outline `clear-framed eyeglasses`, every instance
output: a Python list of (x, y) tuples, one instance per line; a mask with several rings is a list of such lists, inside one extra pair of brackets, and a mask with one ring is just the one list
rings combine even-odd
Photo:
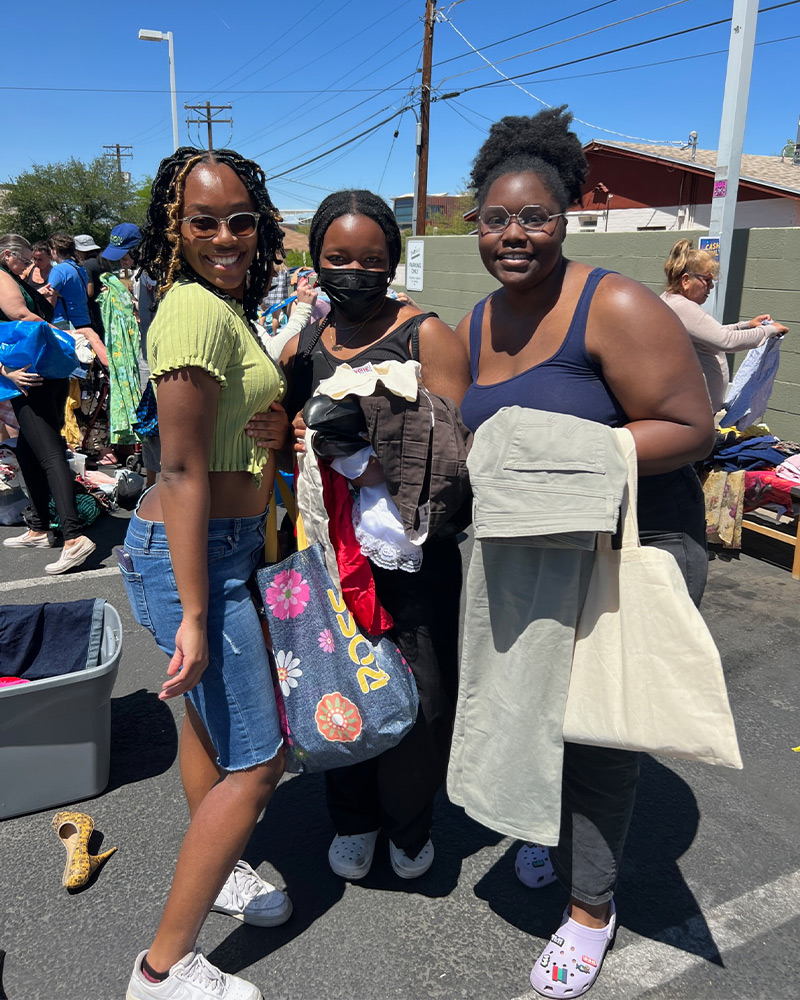
[(539, 205), (526, 205), (517, 213), (512, 213), (502, 206), (487, 206), (482, 209), (479, 216), (479, 222), (484, 232), (493, 233), (501, 233), (510, 225), (513, 218), (527, 232), (539, 232), (544, 230), (549, 221), (562, 217), (566, 217), (566, 213), (549, 213), (546, 207)]

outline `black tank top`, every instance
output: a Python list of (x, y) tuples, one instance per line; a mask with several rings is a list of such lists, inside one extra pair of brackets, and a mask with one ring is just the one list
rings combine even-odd
[(306, 326), (299, 335), (298, 349), (293, 362), (290, 394), (287, 399), (286, 407), (290, 420), (299, 412), (314, 392), (320, 382), (334, 374), (340, 364), (345, 363), (355, 366), (369, 362), (376, 363), (392, 360), (403, 362), (410, 360), (419, 360), (418, 342), (419, 326), (428, 318), (437, 316), (436, 312), (417, 314), (401, 324), (377, 342), (350, 358), (339, 358), (330, 353), (322, 343), (318, 324)]

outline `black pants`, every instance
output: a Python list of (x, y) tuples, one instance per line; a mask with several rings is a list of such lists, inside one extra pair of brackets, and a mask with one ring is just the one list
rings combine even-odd
[(64, 422), (66, 401), (69, 389), (69, 379), (46, 379), (42, 385), (30, 389), (28, 395), (15, 396), (11, 402), (20, 427), (16, 455), (30, 496), (33, 513), (31, 528), (36, 531), (47, 531), (49, 526), (49, 500), (52, 495), (61, 523), (64, 539), (70, 540), (83, 534), (74, 499), (74, 478), (65, 458), (65, 443), (61, 435)]
[(445, 780), (453, 731), (458, 679), (458, 627), (462, 572), (460, 552), (455, 538), (427, 541), (420, 572), (387, 571), (373, 566), (377, 596), (396, 622), (392, 637), (413, 671), (419, 694), (419, 713), (416, 723), (398, 745), (374, 758), (355, 765), (326, 772), (327, 805), (337, 834), (347, 836), (383, 829), (396, 846), (414, 858), (429, 839), (434, 796)]

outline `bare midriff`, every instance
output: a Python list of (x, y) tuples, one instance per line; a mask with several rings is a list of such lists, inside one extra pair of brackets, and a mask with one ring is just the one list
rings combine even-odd
[[(276, 470), (275, 457), (272, 453), (264, 469), (260, 487), (256, 489), (253, 476), (248, 472), (212, 472), (208, 473), (210, 490), (210, 519), (258, 516), (266, 510), (272, 492)], [(164, 519), (159, 493), (160, 485), (156, 484), (144, 497), (139, 508), (138, 514), (142, 519), (162, 523)]]

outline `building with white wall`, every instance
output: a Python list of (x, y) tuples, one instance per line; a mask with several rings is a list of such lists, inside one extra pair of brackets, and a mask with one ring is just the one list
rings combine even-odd
[[(592, 139), (584, 148), (591, 169), (583, 191), (583, 207), (572, 209), (568, 215), (571, 233), (696, 230), (709, 227), (717, 153), (713, 150), (685, 149)], [(780, 157), (744, 154), (742, 160), (735, 224), (736, 229), (800, 226), (800, 166)]]

